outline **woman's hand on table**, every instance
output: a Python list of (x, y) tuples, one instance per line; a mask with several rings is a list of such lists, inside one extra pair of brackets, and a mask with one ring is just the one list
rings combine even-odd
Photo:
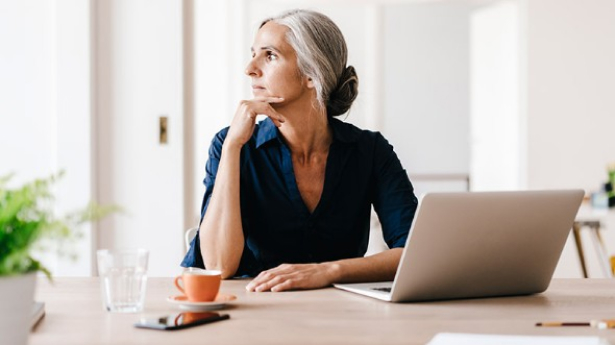
[(335, 263), (321, 263), (319, 264), (283, 264), (275, 268), (262, 272), (247, 285), (246, 290), (251, 291), (262, 292), (267, 291), (278, 292), (288, 290), (315, 289), (329, 286), (333, 284), (339, 268)]

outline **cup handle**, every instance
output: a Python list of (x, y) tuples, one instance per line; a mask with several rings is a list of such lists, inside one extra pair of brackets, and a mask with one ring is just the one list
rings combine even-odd
[(186, 295), (184, 288), (179, 284), (179, 281), (182, 280), (182, 284), (183, 284), (183, 280), (181, 275), (175, 278), (174, 283), (178, 290), (179, 289), (182, 293), (182, 294)]

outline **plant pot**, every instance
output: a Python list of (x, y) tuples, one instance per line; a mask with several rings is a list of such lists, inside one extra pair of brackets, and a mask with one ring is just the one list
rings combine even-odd
[(36, 272), (27, 274), (12, 276), (0, 276), (0, 345), (26, 345), (30, 331), (36, 279)]

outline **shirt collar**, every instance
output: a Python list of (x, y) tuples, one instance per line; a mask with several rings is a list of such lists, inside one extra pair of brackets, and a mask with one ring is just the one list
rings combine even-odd
[(264, 144), (272, 140), (278, 138), (279, 141), (277, 128), (269, 117), (264, 120), (258, 123), (258, 131), (256, 134), (256, 148), (258, 148)]
[[(337, 141), (345, 143), (353, 143), (358, 140), (360, 132), (357, 128), (349, 124), (343, 122), (337, 118), (329, 117), (329, 124), (332, 129), (333, 138), (334, 142)], [(264, 144), (274, 139), (278, 139), (281, 143), (281, 140), (278, 129), (270, 118), (267, 118), (258, 124), (258, 130), (256, 134), (256, 148), (258, 148)]]
[(343, 122), (337, 118), (329, 117), (329, 124), (332, 128), (333, 136), (334, 141), (337, 141), (345, 143), (353, 143), (358, 141), (361, 132), (358, 128), (350, 124)]

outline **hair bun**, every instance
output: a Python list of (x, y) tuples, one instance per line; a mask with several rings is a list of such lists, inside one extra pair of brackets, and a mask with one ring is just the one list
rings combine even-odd
[(341, 115), (347, 112), (358, 95), (358, 77), (353, 66), (349, 66), (345, 68), (340, 77), (337, 85), (330, 95), (327, 104), (327, 112), (329, 116), (336, 116)]

